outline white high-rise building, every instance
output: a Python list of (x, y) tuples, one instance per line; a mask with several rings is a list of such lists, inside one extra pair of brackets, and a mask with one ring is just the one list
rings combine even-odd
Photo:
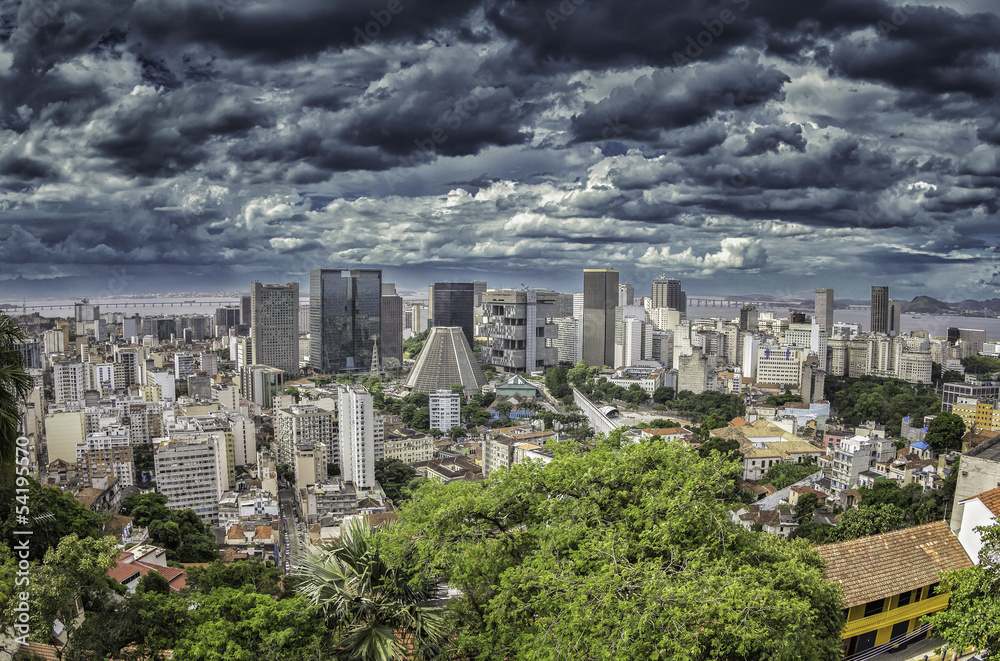
[(233, 414), (228, 417), (233, 440), (235, 465), (240, 466), (256, 463), (256, 427), (252, 418), (242, 414)]
[(744, 335), (741, 365), (743, 376), (750, 378), (756, 378), (757, 361), (762, 341), (761, 337), (757, 335)]
[(364, 387), (356, 384), (339, 387), (338, 403), (340, 458), (341, 475), (344, 481), (353, 483), (359, 489), (375, 485), (374, 465), (376, 460), (375, 424), (372, 397)]
[(290, 283), (283, 285), (266, 285), (256, 282), (251, 284), (251, 342), (252, 364), (269, 366), (281, 369), (290, 374), (299, 374), (299, 316), (298, 312), (299, 300), (299, 283)]
[(59, 404), (72, 404), (84, 401), (84, 392), (87, 388), (87, 373), (90, 366), (79, 362), (59, 362), (54, 365), (53, 372), (53, 387), (55, 402)]
[(430, 428), (446, 433), (453, 427), (461, 425), (461, 417), (460, 394), (449, 391), (440, 390), (429, 395), (430, 423)]

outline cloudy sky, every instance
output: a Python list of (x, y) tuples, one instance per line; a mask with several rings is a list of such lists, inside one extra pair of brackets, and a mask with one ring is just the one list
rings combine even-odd
[(584, 267), (615, 267), (643, 294), (658, 274), (681, 278), (689, 294), (788, 293), (833, 286), (839, 297), (866, 297), (871, 284), (890, 284), (894, 299), (926, 294), (953, 300), (1000, 296), (1000, 161), (1000, 9), (994, 0), (955, 0), (903, 7), (880, 0), (345, 0), (0, 0), (0, 297), (130, 291), (246, 289), (251, 280), (307, 282), (310, 267), (383, 267), (386, 279), (412, 289), (437, 280), (486, 280), (496, 286), (532, 285), (579, 291)]

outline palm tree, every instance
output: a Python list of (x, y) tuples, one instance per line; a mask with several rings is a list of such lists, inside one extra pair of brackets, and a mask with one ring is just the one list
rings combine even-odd
[(25, 333), (9, 316), (0, 314), (0, 481), (13, 480), (16, 450), (16, 442), (21, 430), (21, 415), (18, 405), (30, 395), (32, 388), (31, 379), (23, 364), (20, 352), (15, 345), (16, 341), (25, 339)]
[(439, 654), (447, 633), (443, 609), (431, 605), (438, 587), (434, 582), (410, 584), (413, 576), (398, 568), (389, 566), (377, 548), (375, 530), (365, 521), (354, 521), (340, 542), (320, 547), (309, 547), (299, 554), (295, 574), (302, 579), (296, 589), (314, 603), (322, 607), (331, 625), (343, 634), (338, 656), (355, 661), (401, 661), (405, 659), (433, 659)]

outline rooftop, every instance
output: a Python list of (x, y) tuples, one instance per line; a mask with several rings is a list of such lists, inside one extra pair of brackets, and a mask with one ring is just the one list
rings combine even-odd
[(968, 567), (973, 564), (945, 520), (928, 524), (843, 542), (819, 546), (814, 549), (828, 563), (825, 572), (827, 579), (839, 583), (842, 589), (845, 606), (850, 607), (937, 583), (941, 572)]
[(968, 502), (972, 500), (978, 500), (990, 510), (995, 517), (1000, 518), (1000, 486), (967, 499), (961, 502)]

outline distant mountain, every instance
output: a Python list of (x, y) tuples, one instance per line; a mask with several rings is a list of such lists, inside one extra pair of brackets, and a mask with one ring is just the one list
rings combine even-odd
[(903, 303), (902, 312), (909, 313), (934, 314), (946, 314), (953, 311), (952, 305), (928, 296), (917, 296), (911, 301)]

